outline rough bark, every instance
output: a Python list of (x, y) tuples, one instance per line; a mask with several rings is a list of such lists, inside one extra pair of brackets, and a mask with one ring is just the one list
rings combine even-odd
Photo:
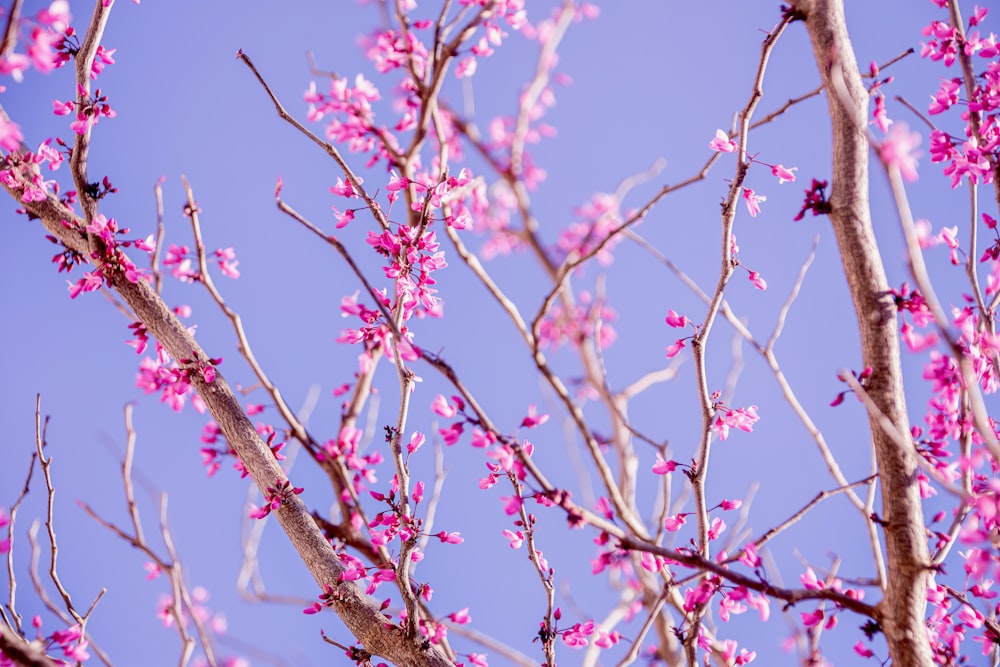
[[(321, 589), (329, 585), (337, 594), (332, 608), (367, 651), (403, 667), (445, 667), (453, 664), (439, 648), (424, 641), (422, 637), (407, 637), (401, 628), (380, 612), (377, 605), (353, 582), (337, 582), (343, 569), (337, 556), (298, 496), (292, 494), (274, 513), (283, 529)], [(260, 437), (224, 377), (219, 372), (212, 383), (206, 383), (199, 373), (191, 373), (191, 382), (261, 492), (286, 477), (267, 445)], [(131, 283), (119, 269), (106, 282), (117, 292), (152, 335), (164, 345), (174, 359), (210, 358), (155, 291), (144, 281)], [(50, 194), (46, 201), (22, 204), (30, 215), (39, 218), (46, 229), (63, 244), (90, 259), (87, 235), (77, 232), (86, 223)], [(19, 190), (4, 185), (17, 202), (22, 200)], [(61, 223), (69, 220), (72, 229)]]
[(916, 667), (933, 664), (925, 623), (926, 594), (929, 559), (925, 527), (916, 479), (917, 453), (909, 438), (902, 442), (896, 433), (910, 433), (903, 390), (895, 310), (886, 293), (889, 288), (872, 227), (868, 195), (869, 144), (864, 132), (867, 122), (868, 94), (862, 82), (848, 34), (841, 0), (808, 0), (795, 4), (806, 16), (806, 24), (827, 94), (833, 134), (831, 217), (858, 321), (864, 364), (874, 371), (865, 388), (876, 407), (895, 425), (895, 434), (882, 428), (877, 414), (870, 414), (869, 419), (879, 470), (888, 579), (884, 598), (878, 605), (893, 664)]

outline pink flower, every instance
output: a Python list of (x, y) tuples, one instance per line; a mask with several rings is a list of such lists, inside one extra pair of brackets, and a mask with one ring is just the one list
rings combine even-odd
[(907, 123), (900, 122), (894, 125), (889, 134), (883, 141), (879, 149), (880, 156), (888, 167), (896, 166), (905, 180), (911, 182), (918, 180), (917, 167), (917, 160), (921, 153), (915, 149), (921, 142), (920, 133), (910, 132)]
[(820, 623), (825, 617), (825, 615), (822, 609), (817, 609), (811, 613), (801, 613), (801, 616), (803, 624), (806, 628), (812, 627)]
[(762, 290), (766, 290), (767, 284), (765, 280), (761, 278), (759, 273), (755, 271), (749, 271), (749, 279), (757, 289)]
[(503, 536), (509, 540), (510, 548), (517, 549), (521, 547), (524, 541), (524, 534), (520, 531), (512, 531), (505, 528), (502, 532)]
[(772, 167), (772, 174), (779, 178), (779, 184), (783, 184), (785, 182), (795, 182), (795, 176), (792, 172), (797, 171), (797, 166), (787, 170), (782, 164), (778, 164)]
[(711, 140), (709, 145), (710, 149), (719, 152), (726, 152), (728, 153), (735, 152), (737, 148), (737, 144), (729, 138), (729, 136), (723, 130), (719, 129), (716, 132), (715, 138)]
[(336, 206), (332, 207), (336, 221), (335, 228), (340, 229), (345, 227), (354, 220), (355, 212), (353, 209), (348, 209), (341, 213)]
[(767, 196), (759, 196), (755, 194), (754, 190), (747, 188), (743, 188), (743, 197), (746, 201), (747, 208), (751, 216), (754, 217), (761, 212), (760, 203), (767, 200)]
[(652, 471), (656, 474), (662, 475), (670, 473), (676, 469), (677, 463), (672, 460), (666, 462), (661, 454), (656, 454), (656, 461), (653, 466)]
[(679, 514), (673, 517), (667, 517), (664, 522), (664, 528), (670, 532), (674, 532), (680, 529), (686, 522), (686, 514)]
[(686, 316), (677, 314), (673, 309), (670, 309), (665, 320), (668, 325), (675, 328), (685, 327), (690, 321)]
[(235, 259), (235, 250), (231, 247), (223, 249), (216, 249), (214, 253), (221, 271), (224, 275), (232, 279), (238, 279), (240, 274), (237, 268), (239, 261)]
[(19, 149), (23, 136), (18, 125), (11, 121), (0, 119), (0, 147), (7, 151), (15, 151)]
[(471, 617), (468, 612), (468, 607), (466, 607), (457, 612), (449, 613), (449, 619), (454, 623), (461, 625), (467, 624), (471, 622)]
[(685, 346), (685, 342), (683, 339), (679, 339), (672, 345), (666, 348), (666, 358), (672, 358), (678, 354)]
[(807, 567), (806, 572), (800, 575), (800, 579), (805, 588), (809, 590), (820, 590), (825, 588), (825, 582), (817, 578), (815, 572), (811, 567)]
[(750, 406), (746, 408), (730, 409), (724, 407), (720, 408), (717, 418), (713, 425), (713, 429), (717, 432), (721, 440), (725, 440), (728, 436), (729, 428), (736, 428), (748, 432), (752, 432), (752, 425), (760, 419), (756, 412), (758, 406)]
[(536, 412), (536, 407), (534, 404), (530, 404), (528, 408), (528, 415), (524, 417), (521, 423), (521, 427), (530, 428), (543, 424), (549, 420), (549, 414), (537, 415)]
[(449, 404), (443, 395), (438, 394), (431, 405), (431, 409), (437, 414), (445, 418), (453, 418), (457, 413), (457, 409)]
[(477, 60), (475, 56), (468, 56), (458, 62), (456, 69), (456, 78), (468, 78), (473, 76), (477, 69)]
[(883, 95), (880, 94), (875, 97), (875, 108), (873, 111), (873, 121), (882, 132), (889, 132), (889, 126), (894, 122), (888, 118)]
[(860, 656), (865, 658), (869, 658), (874, 655), (873, 651), (865, 647), (860, 639), (853, 647), (854, 651)]
[(762, 562), (757, 551), (756, 546), (752, 541), (745, 546), (743, 551), (738, 560), (749, 567), (756, 568), (761, 566)]

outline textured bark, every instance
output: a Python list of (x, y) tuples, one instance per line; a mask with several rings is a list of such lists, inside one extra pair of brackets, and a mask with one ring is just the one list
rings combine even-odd
[[(408, 638), (399, 627), (379, 611), (378, 607), (352, 582), (338, 583), (338, 576), (343, 571), (339, 559), (298, 496), (293, 495), (273, 513), (319, 586), (329, 586), (337, 592), (334, 610), (367, 651), (403, 667), (445, 667), (453, 664), (439, 648), (424, 642), (422, 636)], [(210, 385), (197, 373), (192, 373), (191, 380), (215, 420), (261, 491), (286, 477), (270, 450), (260, 437), (221, 372)], [(152, 335), (164, 345), (174, 359), (209, 358), (156, 292), (144, 281), (130, 283), (119, 270), (108, 281)], [(66, 227), (61, 221), (66, 219), (76, 230), (85, 223), (51, 195), (46, 201), (23, 204), (29, 214), (38, 218), (49, 232), (67, 247), (89, 257), (88, 241), (85, 235)], [(17, 201), (21, 201), (21, 192), (5, 185), (6, 189)]]
[[(896, 432), (910, 432), (902, 384), (895, 309), (887, 296), (888, 284), (872, 228), (868, 195), (869, 146), (864, 132), (867, 122), (868, 94), (863, 85), (847, 31), (841, 0), (808, 0), (795, 4), (806, 16), (806, 24), (826, 89), (833, 130), (831, 217), (857, 317), (863, 353), (863, 363), (874, 371), (865, 388), (877, 408), (896, 426)], [(915, 667), (933, 664), (925, 623), (926, 594), (929, 559), (925, 528), (916, 480), (917, 452), (908, 438), (905, 442), (881, 427), (875, 414), (869, 418), (879, 471), (887, 562), (887, 590), (878, 606), (893, 665)]]
[(58, 667), (59, 663), (48, 657), (39, 643), (29, 642), (4, 625), (0, 623), (0, 655), (13, 661), (13, 663), (21, 667)]

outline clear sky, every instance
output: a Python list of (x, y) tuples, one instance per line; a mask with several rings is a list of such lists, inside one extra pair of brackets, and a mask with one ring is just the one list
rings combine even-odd
[[(119, 190), (101, 209), (142, 237), (155, 231), (154, 186), (162, 176), (168, 243), (190, 244), (181, 175), (195, 188), (208, 247), (235, 247), (242, 277), (216, 279), (230, 304), (242, 314), (256, 354), (293, 407), (319, 392), (309, 425), (325, 439), (336, 436), (340, 401), (330, 392), (352, 376), (358, 351), (334, 343), (342, 328), (339, 301), (359, 288), (336, 254), (274, 208), (274, 182), (281, 176), (286, 201), (329, 231), (337, 166), (281, 119), (235, 52), (247, 52), (291, 113), (305, 119), (303, 93), (312, 79), (305, 50), (312, 50), (318, 68), (382, 82), (356, 41), (378, 24), (378, 10), (349, 1), (131, 2), (117, 2), (103, 43), (118, 52), (97, 83), (119, 115), (96, 126), (89, 174), (109, 177)], [(169, 522), (191, 586), (204, 586), (230, 626), (220, 653), (244, 655), (256, 665), (342, 664), (319, 638), (320, 628), (343, 643), (351, 641), (331, 613), (303, 617), (300, 604), (266, 605), (244, 602), (235, 589), (248, 484), (227, 468), (209, 480), (201, 463), (199, 435), (208, 418), (189, 409), (178, 415), (134, 386), (139, 357), (127, 345), (127, 321), (98, 292), (70, 301), (63, 276), (49, 261), (56, 248), (8, 200), (0, 209), (7, 240), (0, 247), (4, 382), (0, 383), (0, 506), (10, 505), (23, 483), (34, 441), (34, 400), (41, 393), (55, 480), (61, 576), (80, 607), (107, 587), (89, 629), (117, 664), (175, 665), (179, 643), (154, 615), (163, 580), (146, 582), (142, 556), (88, 519), (75, 503), (84, 500), (112, 521), (126, 520), (118, 464), (124, 448), (123, 405), (135, 400), (138, 489), (147, 531), (155, 531), (158, 493), (169, 494)], [(693, 176), (709, 156), (708, 141), (746, 103), (763, 36), (779, 19), (778, 3), (737, 0), (683, 3), (601, 2), (599, 19), (571, 25), (556, 68), (573, 82), (555, 88), (556, 104), (545, 118), (558, 132), (530, 150), (549, 177), (531, 197), (544, 242), (554, 244), (581, 205), (664, 158), (665, 171), (627, 195), (625, 207), (641, 206), (661, 185)], [(810, 178), (830, 175), (829, 124), (824, 96), (816, 96), (751, 135), (750, 150), (766, 161), (797, 167), (798, 182), (780, 185), (766, 168), (754, 167), (747, 185), (768, 198), (760, 215), (751, 219), (741, 207), (735, 228), (744, 262), (768, 281), (761, 293), (738, 273), (726, 296), (760, 339), (766, 339), (816, 236), (819, 251), (776, 350), (790, 380), (852, 480), (869, 475), (867, 419), (856, 400), (832, 409), (839, 369), (861, 367), (855, 322), (830, 225), (824, 217), (792, 222)], [(431, 545), (418, 574), (437, 589), (431, 607), (442, 615), (468, 606), (475, 626), (541, 661), (533, 639), (545, 602), (523, 551), (511, 551), (499, 531), (510, 526), (499, 499), (508, 490), (479, 491), (484, 459), (467, 438), (446, 452), (447, 479), (436, 526), (465, 536), (462, 546)], [(553, 418), (531, 434), (539, 465), (581, 498), (589, 497), (572, 462), (582, 452), (553, 396), (532, 371), (529, 353), (504, 315), (445, 243), (451, 265), (438, 274), (446, 317), (413, 322), (421, 344), (449, 359), (498, 424), (513, 432), (532, 402)], [(755, 535), (787, 517), (823, 489), (835, 487), (808, 435), (789, 410), (759, 355), (744, 347), (733, 405), (758, 405), (761, 418), (752, 434), (739, 432), (716, 446), (709, 492), (716, 499), (755, 495), (748, 526)], [(617, 316), (617, 342), (605, 352), (609, 384), (616, 389), (667, 363), (663, 351), (678, 335), (663, 323), (668, 308), (700, 318), (701, 303), (655, 259), (635, 244), (623, 242), (610, 266), (590, 265), (574, 285), (594, 291), (601, 276)], [(718, 273), (719, 206), (734, 170), (733, 157), (724, 155), (704, 181), (662, 201), (636, 230), (708, 291)], [(827, 569), (836, 556), (844, 578), (873, 576), (861, 523), (842, 498), (833, 498), (770, 546), (787, 584), (795, 585), (803, 563)], [(609, 601), (607, 579), (589, 575), (593, 533), (567, 531), (562, 516), (541, 511), (540, 546), (555, 569), (567, 619), (601, 618)], [(520, 87), (533, 70), (538, 44), (513, 35), (466, 86), (450, 75), (444, 92), (485, 128), (492, 117), (514, 112)], [(920, 42), (920, 28), (941, 13), (930, 1), (846, 2), (858, 63), (885, 62)], [(631, 414), (641, 430), (670, 443), (675, 460), (691, 460), (700, 428), (692, 364), (684, 352), (677, 378), (636, 399)], [(70, 71), (9, 82), (0, 100), (31, 146), (54, 134), (69, 138), (68, 119), (51, 114), (52, 102), (75, 94)], [(199, 340), (233, 383), (253, 384), (227, 323), (200, 289), (168, 280), (163, 294), (170, 304), (191, 304)], [(792, 24), (774, 52), (759, 116), (818, 86), (819, 78), (804, 26)], [(266, 527), (260, 569), (269, 593), (312, 599), (318, 591), (276, 526)], [(910, 194), (915, 215), (941, 227), (966, 221), (967, 192), (951, 190), (926, 158)], [(922, 109), (945, 70), (913, 55), (891, 68), (890, 115), (916, 128), (921, 122), (891, 98), (900, 94)], [(549, 286), (529, 254), (492, 259), (486, 266), (526, 313), (534, 313)], [(872, 172), (873, 218), (892, 286), (907, 280), (898, 225), (882, 174)], [(758, 664), (787, 664), (780, 647), (790, 627), (777, 617), (763, 626), (751, 612), (719, 630), (758, 652)], [(44, 487), (36, 473), (18, 528), (19, 607), (26, 617), (41, 611), (27, 578), (24, 532), (33, 518), (43, 516)], [(420, 367), (411, 428), (432, 432), (431, 400), (451, 390), (430, 368)], [(711, 339), (710, 384), (722, 391), (733, 366), (733, 329), (723, 323)], [(827, 657), (837, 665), (862, 662), (850, 648), (861, 636), (850, 616), (823, 641)], [(920, 383), (923, 356), (905, 355), (911, 419), (919, 424), (928, 391)], [(379, 444), (382, 424), (395, 420), (396, 381), (387, 366), (379, 379), (381, 409), (369, 434)], [(303, 500), (321, 510), (331, 503), (322, 479), (302, 459), (291, 479), (307, 488)], [(378, 279), (378, 267), (364, 255), (371, 216), (360, 215), (340, 236)], [(957, 285), (962, 269), (948, 265), (944, 249), (928, 251), (933, 273), (945, 285)], [(573, 354), (554, 353), (554, 366), (569, 380), (581, 372)], [(73, 24), (82, 29), (92, 8), (72, 2)], [(548, 15), (553, 1), (528, 3), (531, 20)], [(562, 647), (560, 664), (575, 665), (582, 655)], [(640, 492), (652, 507), (655, 479)], [(44, 4), (28, 0), (22, 13), (33, 15)], [(436, 3), (421, 2), (417, 15), (438, 11)], [(652, 466), (654, 452), (642, 449), (642, 466)], [(392, 118), (391, 102), (381, 103), (382, 118)], [(462, 651), (481, 650), (455, 638)], [(474, 249), (483, 240), (465, 232)], [(46, 615), (47, 632), (59, 625)]]

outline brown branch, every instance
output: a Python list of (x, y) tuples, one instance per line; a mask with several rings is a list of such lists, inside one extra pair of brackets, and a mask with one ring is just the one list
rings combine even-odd
[(18, 635), (6, 626), (0, 625), (0, 656), (11, 659), (20, 667), (58, 667), (67, 663), (49, 658), (41, 647), (34, 642), (30, 642), (25, 638)]
[(830, 600), (840, 606), (867, 617), (880, 620), (885, 612), (881, 605), (875, 606), (864, 603), (838, 591), (829, 588), (816, 590), (804, 589), (789, 589), (770, 584), (769, 582), (744, 575), (712, 560), (704, 558), (691, 552), (667, 548), (649, 544), (631, 537), (618, 538), (622, 549), (648, 552), (677, 562), (700, 571), (713, 573), (733, 584), (747, 588), (786, 602), (791, 605), (808, 600)]
[[(340, 582), (342, 565), (299, 497), (292, 493), (275, 512), (279, 522), (320, 588), (328, 587), (337, 593), (331, 605), (347, 626), (370, 652), (404, 667), (423, 665), (443, 667), (451, 663), (436, 645), (424, 647), (404, 635), (353, 582)], [(222, 374), (218, 372), (213, 383), (207, 383), (199, 372), (192, 372), (190, 380), (262, 493), (277, 480), (286, 481), (284, 473), (268, 447), (260, 437)], [(131, 283), (120, 270), (115, 270), (105, 279), (175, 359), (192, 358), (209, 359), (210, 355), (204, 351), (170, 309), (145, 281)], [(24, 208), (68, 248), (87, 255), (87, 241), (78, 230), (84, 222), (51, 194), (45, 201), (25, 203)], [(5, 184), (10, 195), (21, 202), (21, 192)], [(62, 224), (69, 221), (71, 229)]]
[[(841, 0), (807, 0), (796, 5), (804, 14), (816, 61), (826, 86), (833, 133), (831, 216), (847, 280), (857, 316), (865, 366), (874, 369), (866, 392), (884, 415), (901, 433), (910, 431), (904, 395), (894, 308), (884, 297), (889, 288), (872, 227), (868, 195), (868, 145), (864, 132), (869, 95), (860, 79)], [(916, 452), (912, 445), (900, 443), (894, 433), (885, 431), (873, 414), (868, 415), (880, 475), (889, 584), (879, 608), (893, 663), (917, 667), (930, 666), (932, 659), (925, 628), (927, 569), (930, 565), (921, 500), (915, 478), (918, 465)]]
[(336, 147), (321, 139), (288, 113), (249, 58), (245, 53), (239, 51), (236, 56), (244, 62), (264, 89), (274, 105), (279, 116), (320, 147), (337, 163), (354, 190), (362, 198), (380, 226), (384, 229), (388, 229), (388, 221), (380, 207), (361, 185), (361, 181), (344, 159)]
[(0, 41), (0, 59), (6, 58), (15, 49), (17, 38), (17, 30), (21, 7), (24, 0), (13, 0), (10, 8), (8, 12), (6, 24), (3, 33), (2, 41)]

